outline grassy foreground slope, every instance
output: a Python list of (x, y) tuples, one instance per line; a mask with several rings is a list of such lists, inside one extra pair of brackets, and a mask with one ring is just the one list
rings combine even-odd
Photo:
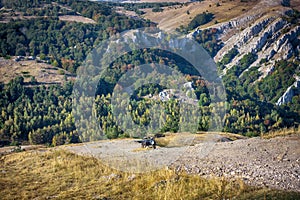
[(274, 199), (300, 199), (300, 193), (286, 192), (261, 188), (255, 188), (246, 186), (240, 181), (230, 182), (223, 179), (212, 179), (208, 180), (204, 179), (199, 176), (188, 175), (183, 172), (176, 172), (173, 170), (167, 169), (141, 174), (132, 174), (116, 171), (107, 167), (95, 158), (79, 156), (62, 150), (56, 150), (52, 149), (43, 151), (32, 151), (10, 154), (0, 158), (0, 166), (1, 170), (0, 183), (0, 196), (4, 199), (188, 199)]

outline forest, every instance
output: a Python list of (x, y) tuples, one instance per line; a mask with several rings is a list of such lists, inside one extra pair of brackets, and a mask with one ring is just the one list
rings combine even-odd
[(47, 88), (44, 86), (30, 87), (26, 87), (23, 77), (17, 77), (6, 85), (1, 84), (1, 98), (0, 103), (1, 109), (0, 128), (1, 126), (0, 137), (1, 145), (16, 145), (22, 143), (20, 142), (28, 141), (33, 144), (49, 144), (58, 145), (68, 143), (75, 143), (80, 141), (77, 133), (76, 132), (73, 118), (71, 114), (72, 106), (70, 96), (72, 92), (72, 82), (66, 82), (63, 86), (57, 85), (52, 85)]
[[(98, 44), (102, 40), (106, 39), (112, 35), (125, 30), (150, 26), (151, 23), (143, 20), (139, 20), (131, 18), (118, 14), (112, 10), (111, 6), (95, 3), (83, 1), (56, 1), (63, 5), (70, 6), (75, 12), (79, 12), (84, 16), (95, 20), (97, 24), (72, 23), (59, 20), (57, 15), (64, 14), (71, 14), (66, 12), (60, 13), (59, 6), (50, 6), (45, 9), (37, 9), (38, 12), (45, 12), (40, 14), (47, 17), (28, 20), (14, 21), (4, 24), (0, 24), (0, 35), (2, 39), (0, 41), (0, 55), (2, 57), (15, 55), (20, 56), (37, 56), (48, 59), (52, 65), (63, 68), (73, 73), (76, 73), (76, 68), (80, 65), (92, 48)], [(40, 6), (42, 2), (50, 2), (48, 1), (28, 1), (27, 3), (22, 1), (2, 1), (3, 6), (25, 12), (28, 15), (35, 15), (33, 8)]]
[[(292, 102), (286, 105), (276, 106), (275, 103), (279, 96), (293, 83), (292, 72), (299, 70), (299, 64), (288, 61), (278, 61), (273, 72), (262, 82), (255, 82), (261, 73), (254, 67), (249, 70), (245, 71), (256, 59), (255, 54), (246, 54), (238, 65), (233, 67), (222, 78), (226, 88), (227, 100), (222, 106), (211, 103), (212, 98), (207, 89), (208, 82), (196, 73), (192, 66), (177, 56), (163, 51), (148, 49), (128, 53), (111, 64), (105, 78), (98, 80), (98, 88), (94, 99), (95, 105), (93, 109), (99, 126), (107, 138), (131, 137), (136, 130), (128, 132), (121, 129), (131, 120), (140, 127), (147, 127), (153, 116), (161, 123), (160, 129), (151, 128), (147, 130), (153, 133), (176, 132), (184, 130), (189, 127), (180, 127), (181, 122), (185, 120), (179, 113), (179, 107), (184, 106), (177, 97), (172, 98), (168, 101), (157, 101), (144, 97), (150, 94), (155, 96), (166, 88), (154, 84), (138, 88), (130, 98), (132, 102), (127, 106), (131, 116), (113, 116), (111, 103), (113, 90), (124, 73), (142, 64), (161, 63), (178, 70), (185, 75), (186, 80), (191, 81), (197, 100), (197, 108), (200, 114), (195, 132), (208, 130), (211, 123), (224, 122), (224, 127), (218, 127), (225, 131), (250, 136), (255, 136), (286, 127), (293, 127), (298, 126), (300, 119), (300, 92), (295, 96)], [(145, 20), (130, 18), (115, 12), (112, 8), (113, 4), (84, 1), (60, 0), (55, 1), (60, 4), (72, 8), (72, 10), (65, 9), (60, 6), (52, 4), (45, 9), (30, 9), (37, 8), (42, 4), (49, 4), (54, 1), (43, 0), (21, 1), (12, 1), (2, 0), (0, 5), (31, 15), (48, 17), (39, 17), (35, 19), (12, 21), (6, 24), (0, 24), (0, 55), (8, 59), (12, 56), (25, 55), (38, 56), (49, 61), (54, 66), (65, 69), (70, 72), (75, 73), (90, 51), (94, 47), (101, 41), (125, 30), (155, 26), (155, 24)], [(17, 77), (6, 84), (1, 84), (0, 97), (0, 145), (15, 145), (23, 143), (59, 145), (99, 139), (99, 132), (91, 129), (85, 132), (76, 128), (74, 114), (77, 110), (72, 110), (72, 94), (74, 82), (66, 82), (61, 85), (42, 86), (25, 84), (23, 77)], [(216, 37), (217, 29), (207, 29), (196, 33), (194, 37), (207, 51), (212, 56), (216, 55), (222, 44)], [(76, 14), (77, 12), (94, 20), (96, 24), (89, 24), (59, 21), (58, 16), (64, 14)], [(191, 23), (189, 29), (212, 20), (213, 16), (208, 13), (197, 16)], [(217, 65), (220, 71), (239, 52), (234, 47)], [(212, 118), (219, 108), (226, 106), (226, 113), (223, 119), (219, 118)], [(150, 109), (164, 107), (164, 112), (158, 112), (150, 116)], [(90, 119), (83, 116), (79, 123), (89, 125)], [(120, 104), (124, 104), (125, 97), (115, 100)], [(147, 132), (143, 132), (135, 137), (141, 137)], [(79, 101), (86, 102), (83, 96)], [(123, 124), (117, 123), (117, 117)], [(136, 6), (128, 9), (138, 9)], [(138, 6), (151, 6), (142, 4)], [(152, 73), (158, 74), (154, 69)], [(135, 74), (137, 76), (148, 76)], [(157, 4), (151, 7), (156, 8)]]

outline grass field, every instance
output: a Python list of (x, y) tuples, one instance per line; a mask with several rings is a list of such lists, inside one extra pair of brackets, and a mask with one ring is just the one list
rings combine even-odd
[(275, 131), (271, 131), (267, 133), (263, 134), (261, 134), (261, 138), (266, 139), (268, 139), (280, 136), (286, 136), (294, 134), (300, 134), (300, 128), (283, 128), (283, 129)]
[(232, 141), (239, 139), (243, 139), (247, 137), (245, 137), (237, 134), (218, 132), (209, 132), (211, 133), (203, 132), (198, 132), (197, 134), (185, 133), (179, 133), (181, 134), (175, 133), (167, 133), (166, 132), (165, 137), (157, 138), (155, 139), (158, 145), (158, 146), (165, 147), (176, 147), (194, 145), (198, 143), (202, 143), (203, 141), (208, 140), (218, 141), (218, 138), (214, 139), (209, 137), (212, 135), (216, 135), (220, 138), (225, 138)]
[(192, 19), (198, 14), (205, 12), (209, 12), (213, 13), (215, 18), (209, 23), (203, 26), (204, 27), (210, 26), (217, 22), (219, 23), (222, 22), (227, 21), (243, 14), (244, 14), (251, 9), (256, 5), (258, 1), (256, 0), (246, 2), (242, 2), (239, 0), (225, 0), (221, 2), (216, 0), (209, 0), (211, 1), (194, 2), (190, 4), (186, 5), (178, 5), (164, 8), (164, 12), (152, 12), (152, 9), (145, 9), (146, 14), (143, 16), (147, 19), (149, 19), (154, 22), (158, 23), (158, 27), (166, 31), (172, 31), (181, 26), (179, 25), (187, 26)]
[(247, 186), (240, 180), (232, 181), (228, 181), (223, 178), (219, 179), (212, 179), (208, 180), (196, 175), (188, 175), (183, 172), (177, 172), (171, 169), (163, 169), (151, 172), (139, 174), (126, 173), (113, 170), (104, 165), (96, 158), (79, 156), (62, 150), (48, 149), (41, 151), (30, 151), (10, 154), (0, 157), (0, 193), (1, 199), (135, 199), (139, 200), (146, 199), (183, 199), (187, 200), (192, 199), (294, 199), (300, 199), (300, 194), (262, 188), (255, 188)]
[(7, 84), (11, 80), (19, 76), (23, 77), (25, 83), (30, 83), (32, 77), (34, 77), (38, 83), (43, 84), (61, 84), (67, 80), (72, 80), (75, 78), (71, 73), (66, 71), (66, 70), (55, 67), (49, 64), (43, 63), (39, 63), (35, 60), (26, 60), (17, 62), (12, 59), (8, 59), (0, 58), (0, 82)]

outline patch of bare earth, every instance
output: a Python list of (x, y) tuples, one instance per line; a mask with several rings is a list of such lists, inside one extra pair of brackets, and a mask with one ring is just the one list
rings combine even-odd
[(132, 11), (127, 11), (129, 10), (124, 9), (124, 7), (116, 7), (116, 11), (117, 13), (125, 15), (131, 17), (139, 17), (139, 16), (136, 12)]
[(227, 142), (215, 143), (210, 153), (205, 157), (201, 157), (199, 153), (202, 148), (202, 144), (199, 144), (194, 147), (189, 148), (185, 156), (181, 157), (173, 166), (178, 169), (183, 169), (191, 173), (199, 174), (206, 177), (219, 176), (223, 176), (231, 178), (237, 178), (241, 179), (250, 185), (260, 186), (264, 186), (281, 189), (300, 191), (300, 134), (290, 136), (267, 139), (254, 138), (242, 140), (238, 140), (231, 142)]
[(71, 15), (62, 15), (64, 16), (59, 16), (59, 20), (73, 22), (89, 23), (93, 24), (97, 23), (92, 19), (81, 16)]
[(129, 171), (140, 172), (152, 170), (158, 168), (167, 167), (179, 171), (183, 170), (189, 173), (196, 174), (209, 178), (214, 177), (226, 177), (230, 179), (241, 179), (249, 185), (260, 186), (287, 190), (300, 191), (300, 135), (296, 134), (288, 136), (268, 139), (255, 138), (245, 139), (239, 139), (232, 141), (232, 136), (213, 134), (207, 137), (199, 136), (196, 137), (184, 135), (184, 137), (175, 139), (183, 143), (188, 141), (189, 145), (185, 146), (173, 145), (169, 145), (166, 147), (159, 147), (155, 149), (150, 148), (146, 150), (141, 150), (140, 144), (133, 139), (119, 140), (102, 141), (87, 143), (83, 145), (67, 146), (62, 147), (78, 154), (92, 156), (100, 159), (103, 163), (120, 170)]
[(300, 11), (300, 1), (298, 0), (291, 0), (290, 2), (291, 8), (295, 9), (299, 11)]
[(162, 0), (164, 1), (160, 0), (130, 0), (126, 1), (122, 1), (122, 3), (150, 3), (148, 2), (152, 3), (156, 2), (154, 3), (165, 2), (177, 2), (182, 3), (191, 2), (188, 0)]
[(45, 148), (45, 146), (43, 145), (22, 145), (20, 146), (11, 146), (1, 147), (0, 150), (0, 157), (4, 155), (9, 154), (14, 152), (25, 151), (35, 150)]
[(19, 12), (14, 12), (13, 11), (6, 13), (2, 13), (1, 16), (0, 23), (8, 23), (12, 20), (16, 20), (14, 21), (21, 20), (26, 20), (42, 18), (43, 17), (37, 16), (24, 16), (23, 13)]
[(73, 75), (68, 72), (64, 70), (45, 63), (40, 63), (34, 60), (15, 61), (10, 59), (5, 59), (0, 56), (0, 82), (7, 83), (18, 76), (22, 76), (24, 78), (24, 82), (30, 83), (33, 76), (35, 78), (38, 84), (43, 84), (47, 85), (54, 84), (61, 84), (65, 81), (75, 79)]

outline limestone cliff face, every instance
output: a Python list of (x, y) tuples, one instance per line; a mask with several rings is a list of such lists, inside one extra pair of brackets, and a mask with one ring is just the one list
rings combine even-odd
[[(239, 53), (226, 67), (224, 71), (226, 74), (226, 70), (239, 63), (240, 59), (245, 55), (249, 53), (257, 54), (257, 61), (253, 63), (250, 67), (256, 66), (260, 63), (262, 59), (268, 62), (272, 63), (277, 60), (290, 58), (294, 55), (298, 55), (298, 52), (300, 44), (298, 37), (300, 36), (300, 28), (299, 24), (292, 24), (287, 20), (293, 11), (290, 7), (284, 7), (289, 5), (289, 1), (283, 0), (275, 0), (271, 1), (267, 0), (261, 0), (253, 9), (242, 15), (229, 21), (212, 26), (212, 28), (218, 28), (219, 38), (225, 44), (214, 58), (216, 62), (221, 60), (233, 47), (238, 47)], [(261, 71), (268, 71), (266, 68)], [(268, 68), (272, 68), (271, 64)], [(198, 29), (194, 32), (200, 31)]]
[(290, 86), (286, 91), (278, 100), (276, 104), (276, 105), (280, 105), (285, 104), (292, 101), (292, 99), (295, 94), (294, 90), (299, 90), (300, 88), (300, 80), (296, 80), (293, 85)]
[[(257, 60), (249, 67), (258, 66), (263, 60), (266, 62), (273, 63), (278, 60), (285, 59), (289, 59), (295, 55), (298, 55), (299, 45), (300, 43), (298, 38), (300, 35), (300, 26), (291, 24), (286, 21), (283, 16), (269, 16), (267, 17), (260, 18), (253, 23), (253, 25), (241, 31), (236, 33), (227, 40), (223, 40), (224, 46), (218, 53), (214, 58), (216, 62), (219, 61), (234, 47), (238, 48), (239, 54), (233, 58), (231, 62), (227, 65), (224, 71), (226, 73), (227, 70), (233, 66), (238, 64), (245, 54), (252, 53), (257, 55)], [(226, 35), (226, 31), (223, 26), (221, 26), (220, 33), (220, 38), (225, 38), (224, 35)], [(263, 72), (266, 72), (270, 70), (264, 69)], [(271, 68), (272, 64), (266, 67)]]
[[(256, 59), (245, 71), (253, 67), (257, 66), (261, 74), (257, 81), (261, 81), (273, 71), (274, 69), (275, 62), (281, 60), (296, 60), (300, 61), (299, 51), (300, 49), (300, 25), (299, 20), (295, 23), (290, 20), (295, 11), (289, 7), (290, 3), (289, 0), (261, 0), (254, 8), (243, 15), (226, 22), (214, 25), (215, 26), (210, 27), (218, 29), (218, 37), (224, 45), (222, 47), (214, 58), (215, 62), (221, 61), (224, 56), (233, 48), (237, 48), (239, 53), (224, 68), (223, 74), (226, 74), (227, 70), (234, 66), (238, 66), (241, 60), (246, 54), (251, 53), (256, 55)], [(299, 86), (299, 81), (296, 81), (294, 85), (287, 89), (286, 91), (278, 101), (277, 106), (291, 101), (293, 96), (293, 87)]]

